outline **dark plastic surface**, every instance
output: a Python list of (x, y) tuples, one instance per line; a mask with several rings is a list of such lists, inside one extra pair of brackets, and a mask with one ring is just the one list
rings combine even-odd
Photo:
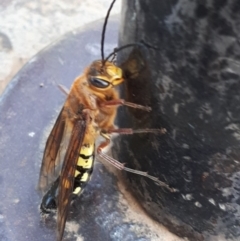
[[(65, 96), (58, 88), (56, 84), (62, 84), (69, 88), (75, 77), (82, 73), (84, 68), (100, 56), (100, 35), (103, 21), (98, 21), (79, 30), (73, 31), (41, 52), (27, 63), (24, 67), (14, 78), (0, 99), (0, 204), (0, 241), (39, 241), (55, 240), (55, 219), (49, 218), (44, 221), (40, 221), (39, 206), (42, 197), (37, 193), (36, 188), (45, 141), (63, 103)], [(122, 202), (122, 197), (117, 188), (116, 178), (106, 170), (102, 164), (96, 163), (92, 177), (83, 194), (72, 206), (66, 228), (65, 240), (82, 240), (91, 241), (126, 240), (133, 241), (158, 240), (159, 236), (140, 220), (136, 220), (128, 216), (128, 205), (126, 201)], [(106, 40), (106, 53), (111, 52), (116, 45), (118, 27), (117, 20), (112, 20), (108, 25)]]
[(240, 240), (240, 188), (240, 82), (240, 70), (239, 66), (240, 46), (239, 42), (240, 36), (240, 1), (183, 1), (177, 0), (173, 1), (145, 0), (133, 1), (123, 0), (122, 22), (120, 29), (120, 45), (143, 41), (154, 48), (148, 48), (144, 47), (136, 48), (129, 57), (127, 51), (118, 53), (122, 60), (128, 59), (125, 68), (129, 76), (126, 85), (126, 99), (133, 102), (150, 105), (154, 110), (150, 113), (145, 113), (129, 109), (122, 115), (127, 124), (131, 123), (134, 128), (151, 128), (162, 127), (168, 129), (165, 136), (156, 136), (148, 134), (136, 135), (129, 137), (121, 137), (116, 144), (117, 148), (116, 152), (117, 159), (120, 155), (130, 167), (136, 166), (140, 169), (147, 171), (181, 191), (174, 194), (158, 187), (149, 181), (136, 176), (128, 175), (134, 187), (134, 191), (148, 212), (175, 233), (183, 237), (187, 237), (191, 240)]

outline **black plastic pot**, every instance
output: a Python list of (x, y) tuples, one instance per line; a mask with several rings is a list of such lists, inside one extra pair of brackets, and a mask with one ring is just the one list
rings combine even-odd
[(127, 79), (124, 92), (127, 100), (133, 102), (151, 106), (153, 111), (148, 113), (134, 109), (121, 109), (119, 125), (136, 129), (143, 128), (166, 128), (168, 132), (164, 135), (142, 134), (119, 137), (116, 142), (115, 156), (125, 162), (128, 167), (144, 170), (157, 177), (171, 186), (178, 189), (179, 193), (173, 193), (156, 185), (150, 180), (130, 174), (126, 174), (131, 183), (134, 192), (144, 207), (155, 219), (164, 224), (173, 232), (182, 237), (187, 237), (191, 240), (240, 240), (240, 191), (239, 187), (240, 169), (240, 49), (239, 41), (240, 37), (240, 1), (229, 0), (223, 1), (173, 1), (145, 0), (131, 1), (123, 0), (122, 20), (120, 30), (120, 46), (131, 43), (144, 43), (132, 49), (119, 52), (119, 61), (124, 62), (123, 67)]

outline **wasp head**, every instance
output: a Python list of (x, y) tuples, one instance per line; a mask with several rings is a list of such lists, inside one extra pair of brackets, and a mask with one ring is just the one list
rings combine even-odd
[(93, 62), (89, 68), (88, 75), (88, 82), (91, 89), (98, 91), (105, 91), (114, 87), (122, 83), (124, 79), (123, 80), (122, 74), (122, 70), (111, 62), (108, 61), (104, 62), (102, 60), (98, 60)]

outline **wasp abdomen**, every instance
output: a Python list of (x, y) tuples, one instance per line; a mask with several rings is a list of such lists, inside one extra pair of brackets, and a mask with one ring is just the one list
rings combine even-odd
[(78, 195), (81, 193), (84, 187), (89, 180), (93, 169), (94, 159), (94, 146), (93, 142), (92, 144), (87, 143), (89, 144), (85, 144), (81, 147), (79, 156), (75, 173), (74, 185), (73, 194)]
[[(94, 148), (95, 148), (94, 144), (85, 144), (81, 147), (78, 160), (75, 172), (74, 184), (73, 191), (73, 195), (79, 196), (81, 193), (86, 184), (89, 180), (93, 169), (94, 157)], [(57, 200), (58, 192), (59, 178), (57, 178), (49, 190), (44, 196), (40, 207), (42, 213), (48, 213), (55, 212), (57, 208)]]
[(41, 213), (46, 214), (53, 212), (55, 212), (57, 207), (57, 198), (58, 192), (59, 178), (57, 178), (49, 190), (44, 196), (42, 200), (41, 206), (40, 207)]

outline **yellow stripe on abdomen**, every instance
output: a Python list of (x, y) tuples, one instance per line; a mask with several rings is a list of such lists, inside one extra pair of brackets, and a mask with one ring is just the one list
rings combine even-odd
[(79, 156), (75, 173), (75, 177), (74, 184), (73, 194), (80, 195), (81, 192), (84, 187), (90, 178), (93, 169), (94, 159), (94, 151), (95, 145), (93, 144), (89, 144), (89, 143), (83, 145), (80, 150)]

